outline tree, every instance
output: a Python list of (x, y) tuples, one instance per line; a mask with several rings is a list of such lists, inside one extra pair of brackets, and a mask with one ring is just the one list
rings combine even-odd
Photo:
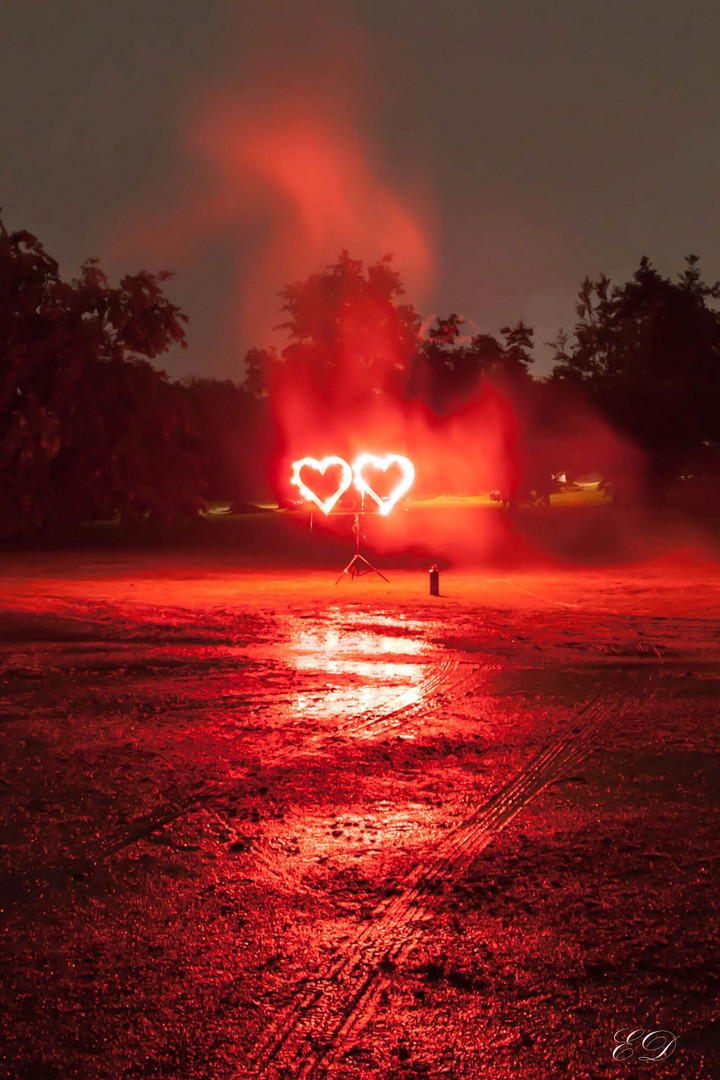
[(229, 380), (190, 378), (182, 381), (182, 391), (192, 409), (203, 448), (204, 487), (209, 499), (226, 500), (237, 507), (252, 499), (267, 498), (269, 491), (265, 477), (267, 460), (270, 456), (272, 439), (267, 397), (259, 391), (256, 395)]
[(447, 415), (461, 402), (467, 400), (477, 387), (481, 371), (476, 358), (460, 341), (462, 327), (466, 320), (452, 312), (447, 318), (437, 317), (429, 327), (424, 341), (418, 343), (416, 356), (411, 369), (408, 390), (410, 398), (423, 400), (439, 416)]
[(57, 262), (49, 256), (36, 238), (26, 231), (10, 232), (0, 222), (0, 501), (4, 527), (83, 520), (100, 514), (154, 512), (166, 517), (198, 503), (197, 447), (190, 414), (165, 375), (149, 363), (175, 343), (184, 344), (183, 315), (164, 295), (161, 287), (169, 273), (127, 275), (113, 288), (94, 259), (84, 264), (77, 280), (62, 281)]
[(288, 331), (290, 341), (279, 355), (273, 350), (251, 350), (246, 357), (248, 372), (244, 387), (256, 395), (268, 393), (280, 383), (302, 385), (326, 404), (342, 396), (346, 405), (353, 399), (386, 393), (402, 394), (416, 346), (420, 319), (411, 304), (399, 303), (405, 290), (389, 255), (367, 267), (342, 250), (337, 262), (299, 282), (285, 287), (280, 294), (287, 318), (278, 328)]
[(532, 355), (534, 331), (520, 319), (515, 325), (503, 327), (500, 332), (504, 339), (504, 346), (501, 356), (496, 364), (495, 371), (507, 379), (524, 379), (528, 376), (530, 367), (535, 360)]
[(720, 315), (711, 304), (720, 298), (720, 285), (703, 282), (696, 255), (689, 255), (683, 272), (673, 281), (660, 275), (645, 256), (630, 281), (615, 287), (607, 277), (584, 280), (576, 306), (578, 319), (572, 336), (560, 334), (555, 342), (554, 380), (580, 385), (614, 426), (632, 437), (645, 452), (652, 471), (661, 478), (672, 472), (678, 459), (706, 443), (720, 443)]
[(496, 386), (502, 385), (506, 391), (517, 388), (516, 384), (526, 382), (533, 359), (531, 354), (533, 331), (522, 322), (501, 328), (502, 341), (488, 333), (480, 333), (463, 342), (461, 338), (461, 328), (466, 320), (453, 313), (444, 319), (438, 317), (428, 330), (425, 341), (420, 344), (411, 379), (411, 397), (422, 397), (438, 416), (447, 416), (479, 391), (483, 379), (492, 381)]

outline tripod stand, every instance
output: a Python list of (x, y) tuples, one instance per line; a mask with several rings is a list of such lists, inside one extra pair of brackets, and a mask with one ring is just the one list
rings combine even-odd
[(355, 553), (348, 564), (343, 570), (335, 583), (337, 585), (346, 573), (352, 579), (373, 572), (387, 582), (387, 578), (360, 553), (360, 521), (361, 513), (354, 513), (353, 533), (355, 538), (356, 548)]

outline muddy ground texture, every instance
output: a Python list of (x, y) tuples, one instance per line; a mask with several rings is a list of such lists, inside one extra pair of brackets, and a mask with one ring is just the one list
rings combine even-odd
[[(160, 559), (56, 556), (8, 559), (2, 572), (0, 745), (1, 1075), (20, 1080), (315, 1078), (600, 1078), (637, 1074), (700, 1080), (720, 1077), (718, 887), (720, 586), (716, 567), (682, 562), (622, 570), (503, 575), (443, 573), (441, 598), (427, 596), (427, 575), (418, 571), (334, 585), (331, 571), (252, 573)], [(678, 1037), (674, 1051), (654, 1063), (612, 1059), (617, 1029), (666, 1030)]]

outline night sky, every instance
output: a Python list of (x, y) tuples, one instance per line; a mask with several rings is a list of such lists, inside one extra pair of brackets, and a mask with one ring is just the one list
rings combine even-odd
[[(243, 349), (269, 341), (275, 290), (328, 262), (345, 242), (337, 227), (306, 252), (296, 243), (289, 258), (279, 255), (277, 237), (284, 219), (281, 199), (243, 188), (242, 204), (187, 230), (188, 206), (197, 207), (216, 186), (208, 160), (194, 151), (187, 124), (212, 91), (242, 99), (261, 123), (266, 101), (279, 83), (291, 99), (296, 86), (332, 103), (334, 124), (358, 131), (373, 176), (407, 206), (427, 236), (432, 256), (431, 274), (406, 274), (422, 313), (457, 311), (489, 333), (520, 317), (535, 326), (540, 343), (572, 323), (574, 294), (586, 273), (626, 277), (645, 253), (667, 274), (679, 270), (684, 254), (697, 252), (708, 278), (720, 277), (719, 5), (643, 0), (631, 2), (428, 0), (337, 0), (331, 5), (263, 2), (261, 15), (227, 0), (12, 0), (3, 7), (0, 74), (0, 203), (7, 226), (34, 231), (70, 275), (86, 257), (97, 256), (111, 275), (140, 268), (178, 270), (169, 292), (190, 316), (189, 349), (166, 358), (169, 372), (241, 378)], [(178, 205), (184, 207), (174, 242), (155, 223)], [(248, 305), (248, 290), (255, 317), (238, 316)], [(385, 253), (368, 249), (356, 253), (365, 258)]]

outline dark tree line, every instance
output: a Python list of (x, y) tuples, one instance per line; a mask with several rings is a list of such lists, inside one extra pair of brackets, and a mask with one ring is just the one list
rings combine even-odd
[(153, 364), (174, 344), (184, 345), (184, 316), (162, 293), (168, 273), (127, 275), (113, 288), (95, 261), (86, 262), (76, 280), (62, 281), (57, 264), (29, 232), (8, 232), (0, 223), (0, 508), (3, 530), (105, 518), (153, 515), (163, 519), (197, 512), (206, 499), (224, 499), (239, 505), (267, 494), (265, 467), (274, 450), (273, 411), (301, 390), (319, 414), (340, 395), (349, 415), (382, 397), (421, 404), (441, 421), (488, 391), (504, 394), (518, 416), (518, 496), (529, 493), (546, 500), (556, 471), (612, 470), (587, 447), (578, 455), (564, 434), (579, 403), (586, 402), (613, 428), (640, 449), (653, 485), (700, 477), (718, 487), (720, 434), (720, 285), (705, 283), (694, 255), (674, 281), (663, 276), (644, 257), (630, 281), (616, 286), (605, 277), (583, 282), (576, 305), (577, 325), (554, 342), (555, 368), (547, 379), (533, 377), (533, 331), (523, 323), (470, 337), (457, 313), (438, 319), (423, 333), (420, 315), (404, 299), (402, 282), (389, 257), (367, 267), (344, 251), (334, 265), (284, 289), (281, 298), (288, 344), (282, 351), (255, 348), (247, 354), (243, 384), (204, 378), (173, 382)]
[(201, 449), (189, 407), (179, 390), (150, 363), (176, 342), (184, 343), (183, 314), (164, 297), (161, 286), (167, 275), (143, 273), (127, 276), (114, 288), (93, 260), (84, 265), (77, 280), (62, 281), (57, 264), (29, 232), (9, 232), (0, 224), (0, 510), (4, 532), (22, 525), (46, 526), (101, 517), (150, 513), (169, 518), (179, 508), (197, 508)]
[(521, 321), (512, 327), (508, 326), (501, 329), (499, 338), (481, 332), (466, 342), (462, 341), (463, 319), (454, 313), (446, 318), (437, 318), (428, 330), (425, 340), (420, 343), (415, 355), (410, 384), (410, 396), (420, 396), (440, 416), (447, 416), (478, 392), (484, 380), (492, 379), (515, 383), (526, 381), (532, 363), (533, 331)]
[(708, 475), (718, 480), (720, 440), (720, 315), (713, 305), (720, 297), (720, 283), (708, 284), (702, 279), (697, 256), (689, 255), (684, 270), (675, 281), (662, 276), (645, 257), (629, 282), (617, 287), (605, 277), (584, 280), (576, 306), (578, 319), (572, 335), (560, 334), (555, 344), (554, 382), (579, 388), (617, 429), (628, 435), (643, 450), (651, 479), (661, 483), (682, 476)]

